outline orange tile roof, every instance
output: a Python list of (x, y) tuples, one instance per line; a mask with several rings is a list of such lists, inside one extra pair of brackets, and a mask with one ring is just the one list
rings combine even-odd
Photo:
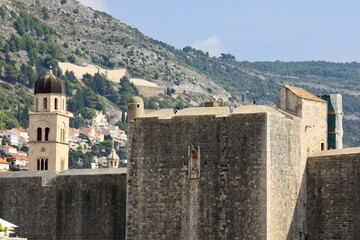
[(79, 133), (79, 131), (73, 128), (70, 128), (70, 133)]
[(11, 149), (17, 149), (14, 147), (9, 145), (5, 145), (0, 147)]
[(0, 164), (5, 164), (9, 165), (9, 163), (5, 160), (1, 158), (0, 159)]
[(13, 128), (20, 132), (26, 132), (26, 130), (22, 128)]
[(26, 152), (19, 150), (16, 152), (20, 155), (27, 156)]
[(286, 85), (283, 86), (293, 93), (297, 96), (304, 99), (315, 101), (322, 102), (326, 102), (326, 101), (318, 97), (304, 89), (292, 86)]
[(12, 158), (18, 158), (27, 160), (28, 158), (28, 157), (23, 155), (10, 153), (5, 155)]
[(0, 132), (3, 133), (7, 133), (11, 135), (16, 135), (14, 133), (8, 130), (1, 130)]

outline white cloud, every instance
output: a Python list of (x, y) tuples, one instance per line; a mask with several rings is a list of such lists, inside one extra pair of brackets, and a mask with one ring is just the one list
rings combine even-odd
[(222, 43), (220, 39), (216, 36), (212, 36), (212, 37), (202, 40), (195, 41), (194, 43), (190, 44), (190, 46), (196, 49), (200, 50), (204, 52), (208, 52), (210, 56), (220, 56), (220, 54), (224, 52), (224, 48)]
[(106, 0), (77, 0), (84, 5), (92, 8), (96, 10), (107, 12), (110, 12), (108, 7), (106, 3)]

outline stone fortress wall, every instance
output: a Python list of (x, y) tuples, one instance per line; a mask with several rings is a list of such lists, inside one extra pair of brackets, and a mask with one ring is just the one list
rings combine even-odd
[[(303, 119), (268, 107), (260, 106), (244, 106), (236, 109), (231, 113), (222, 107), (197, 108), (181, 111), (169, 117), (168, 113), (156, 116), (152, 113), (145, 113), (130, 121), (131, 134), (129, 142), (127, 222), (127, 233), (128, 239), (212, 239), (298, 239), (306, 231), (305, 220), (305, 205), (298, 202), (306, 202), (306, 192), (302, 186), (304, 180), (307, 152), (302, 145), (310, 131), (317, 131), (317, 126), (307, 130)], [(190, 172), (192, 157), (188, 150), (193, 148), (199, 152), (200, 174), (198, 178), (192, 178)], [(326, 119), (326, 103), (320, 105), (314, 104), (314, 108), (324, 109), (322, 118)], [(321, 144), (313, 139), (313, 148), (320, 149)]]
[[(281, 96), (277, 110), (261, 106), (243, 106), (235, 109), (232, 113), (222, 107), (183, 109), (176, 113), (166, 110), (150, 112), (140, 109), (143, 105), (141, 101), (132, 105), (134, 118), (130, 120), (131, 135), (130, 140), (128, 174), (127, 231), (128, 239), (156, 238), (161, 239), (318, 239), (308, 229), (307, 217), (308, 201), (313, 195), (307, 196), (308, 190), (307, 161), (308, 157), (327, 149), (327, 103), (303, 89), (286, 86), (281, 89)], [(198, 178), (191, 178), (192, 155), (189, 149), (196, 149), (199, 153), (200, 174)]]
[(360, 195), (359, 164), (360, 149), (321, 151), (326, 145), (326, 104), (300, 89), (286, 86), (281, 91), (281, 98), (277, 109), (261, 106), (242, 106), (231, 111), (226, 107), (187, 108), (175, 113), (172, 109), (149, 112), (144, 109), (140, 98), (133, 99), (129, 106), (130, 133), (129, 138), (128, 169), (69, 170), (58, 173), (51, 171), (12, 172), (0, 174), (0, 217), (18, 225), (17, 234), (32, 239), (230, 239), (322, 239), (337, 238), (356, 239), (358, 235), (358, 200)]
[(360, 148), (348, 148), (350, 149), (335, 150), (319, 153), (309, 158), (308, 163), (308, 182), (307, 186), (308, 202), (307, 220), (308, 228), (308, 233), (311, 239), (359, 239), (360, 233)]
[(126, 169), (100, 169), (96, 170), (69, 170), (57, 174), (52, 171), (37, 171), (0, 173), (0, 211), (1, 217), (20, 226), (16, 231), (17, 235), (37, 240), (44, 239), (79, 240), (84, 239), (125, 239), (126, 179)]
[[(159, 119), (155, 118), (139, 119), (135, 122), (131, 142), (131, 154), (128, 172), (127, 239), (229, 239), (229, 237), (263, 239), (266, 235), (266, 126), (266, 114), (251, 114), (247, 115), (235, 115), (226, 118), (210, 116), (175, 117), (171, 119)], [(192, 146), (200, 155), (200, 174), (198, 178), (190, 179), (189, 172), (189, 150)], [(251, 123), (252, 129), (245, 126)], [(238, 147), (240, 143), (244, 147)]]

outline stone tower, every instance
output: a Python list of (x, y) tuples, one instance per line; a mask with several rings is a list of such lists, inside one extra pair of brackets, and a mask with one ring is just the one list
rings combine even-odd
[(144, 104), (143, 100), (139, 97), (137, 96), (135, 96), (131, 98), (128, 104), (128, 121), (129, 123), (133, 121), (138, 117), (143, 115), (144, 111)]
[(116, 152), (114, 148), (112, 148), (112, 150), (110, 154), (107, 159), (107, 167), (110, 168), (117, 168), (119, 167), (119, 163), (120, 159)]
[(63, 171), (68, 169), (68, 156), (69, 146), (68, 142), (69, 122), (69, 117), (66, 111), (66, 96), (64, 83), (50, 72), (48, 75), (43, 76), (36, 81), (34, 91), (34, 112), (29, 113), (29, 170), (53, 170), (57, 172)]

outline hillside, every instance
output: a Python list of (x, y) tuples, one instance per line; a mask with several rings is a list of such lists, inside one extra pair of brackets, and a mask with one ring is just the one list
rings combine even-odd
[[(104, 110), (108, 108), (126, 108), (126, 101), (134, 94), (142, 94), (147, 108), (198, 105), (205, 101), (216, 100), (223, 104), (234, 106), (256, 100), (259, 104), (273, 105), (277, 99), (279, 87), (285, 83), (303, 87), (317, 94), (341, 92), (344, 97), (345, 125), (345, 144), (352, 146), (360, 144), (360, 138), (353, 133), (359, 130), (360, 106), (359, 88), (360, 72), (360, 63), (301, 62), (239, 62), (230, 54), (222, 54), (220, 58), (211, 57), (207, 54), (189, 47), (177, 49), (167, 44), (145, 36), (137, 30), (102, 12), (96, 11), (82, 5), (78, 1), (66, 0), (21, 0), (16, 1), (0, 0), (0, 82), (0, 87), (4, 100), (1, 107), (5, 113), (13, 115), (22, 125), (26, 124), (19, 112), (27, 112), (27, 107), (31, 108), (31, 90), (37, 78), (46, 72), (51, 64), (55, 73), (65, 81), (69, 98), (69, 110), (91, 118), (93, 109)], [(92, 72), (83, 78), (80, 68), (72, 69), (75, 74), (65, 71), (64, 64), (68, 67), (76, 65), (83, 68), (92, 67)], [(119, 79), (126, 79), (122, 84)], [(21, 94), (14, 94), (21, 90)]]

